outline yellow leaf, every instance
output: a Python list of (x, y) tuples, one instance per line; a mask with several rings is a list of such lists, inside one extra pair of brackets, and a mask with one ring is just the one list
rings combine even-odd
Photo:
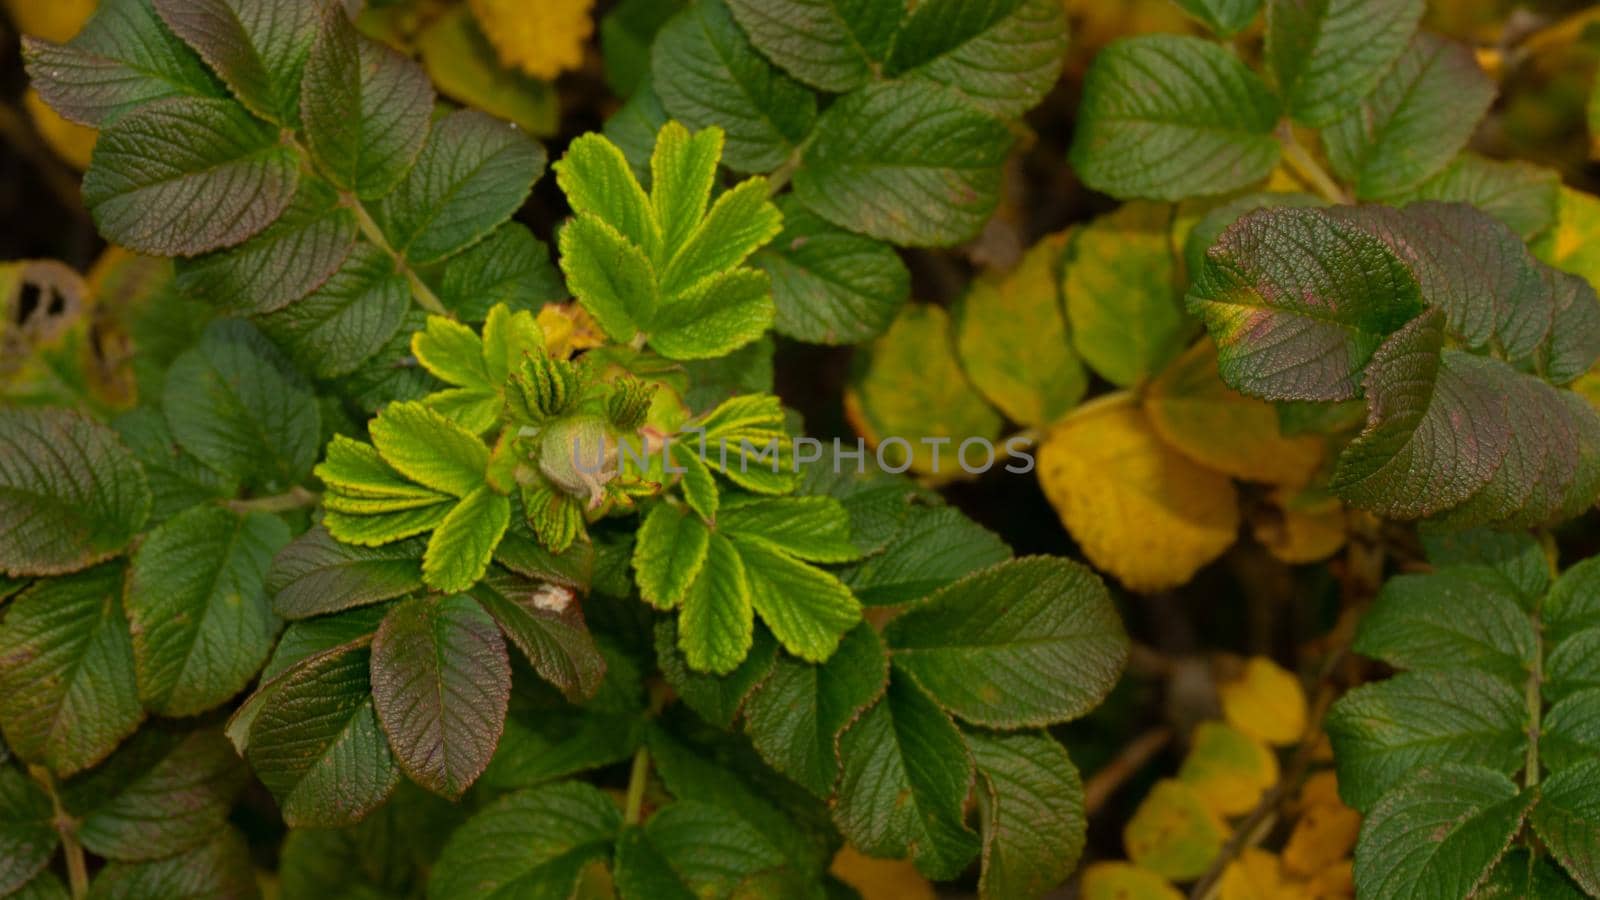
[(1044, 493), (1090, 561), (1134, 591), (1164, 590), (1187, 582), (1199, 568), (1216, 559), (1234, 542), (1239, 525), (1238, 496), (1229, 478), (1193, 462), (1160, 439), (1137, 404), (1127, 395), (1112, 395), (1082, 407), (1048, 433), (1036, 459)]
[(977, 278), (956, 309), (957, 350), (963, 369), (983, 395), (1015, 423), (1031, 427), (1047, 425), (1066, 413), (1080, 401), (1087, 387), (1087, 373), (1071, 347), (1061, 306), (1059, 267), (1069, 232), (1046, 236), (1029, 250), (1015, 269), (1003, 275), (990, 274)]
[(1320, 871), (1307, 882), (1308, 891), (1315, 900), (1342, 900), (1355, 897), (1355, 887), (1353, 877), (1353, 863), (1349, 860), (1342, 860)]
[(81, 171), (87, 168), (99, 133), (95, 130), (64, 119), (46, 104), (35, 89), (29, 87), (24, 94), (22, 103), (33, 121), (35, 128), (54, 153), (73, 167)]
[(1110, 861), (1094, 863), (1085, 868), (1082, 874), (1078, 895), (1081, 900), (1183, 900), (1184, 895), (1158, 874), (1126, 862)]
[(1285, 880), (1278, 859), (1271, 853), (1255, 847), (1243, 849), (1239, 857), (1228, 863), (1219, 882), (1218, 900), (1311, 900), (1311, 895), (1304, 886)]
[(1227, 836), (1227, 827), (1207, 806), (1195, 790), (1181, 781), (1166, 779), (1155, 784), (1126, 825), (1123, 834), (1124, 845), (1131, 862), (1174, 881), (1190, 881), (1205, 873), (1219, 853)]
[(582, 63), (584, 48), (593, 31), (592, 9), (595, 0), (540, 0), (535, 11), (526, 0), (468, 0), (472, 11), (505, 65), (518, 68), (532, 77), (547, 81), (555, 79), (561, 72), (577, 69)]
[(553, 358), (568, 359), (576, 352), (603, 346), (606, 341), (604, 334), (587, 311), (575, 302), (563, 303), (548, 303), (541, 308), (536, 317), (536, 321), (545, 337), (546, 350)]
[(1559, 195), (1556, 224), (1531, 244), (1535, 254), (1544, 262), (1583, 277), (1600, 291), (1600, 198), (1571, 188), (1562, 187)]
[(1264, 792), (1278, 781), (1279, 767), (1275, 754), (1261, 741), (1219, 721), (1204, 721), (1195, 728), (1190, 748), (1177, 777), (1192, 788), (1207, 806), (1220, 816), (1240, 815), (1253, 809)]
[(1294, 485), (1305, 484), (1321, 463), (1324, 443), (1315, 436), (1284, 437), (1280, 434), (1277, 411), (1270, 403), (1243, 396), (1225, 385), (1218, 374), (1216, 349), (1210, 339), (1203, 339), (1177, 358), (1151, 384), (1145, 398), (1145, 408), (1154, 429), (1170, 444), (1199, 463), (1242, 480)]
[(1286, 745), (1298, 741), (1305, 732), (1307, 720), (1307, 701), (1303, 687), (1296, 677), (1269, 659), (1257, 656), (1247, 660), (1240, 677), (1219, 684), (1219, 698), (1224, 715), (1228, 722), (1243, 732), (1273, 745)]
[(908, 860), (879, 859), (862, 854), (847, 844), (835, 855), (830, 871), (836, 878), (855, 889), (866, 900), (934, 900), (935, 893), (931, 885)]
[[(913, 303), (904, 308), (885, 333), (857, 355), (858, 368), (845, 395), (845, 409), (850, 422), (892, 471), (909, 461), (912, 471), (945, 479), (961, 476), (961, 460), (974, 469), (1007, 464), (1006, 448), (997, 441), (1002, 420), (966, 378), (954, 356), (949, 317), (942, 307)], [(995, 451), (991, 461), (984, 441)], [(965, 455), (960, 448), (970, 442)]]
[[(455, 7), (431, 22), (417, 37), (422, 63), (439, 91), (452, 98), (514, 123), (533, 135), (546, 136), (555, 133), (559, 124), (559, 102), (553, 86), (502, 66), (466, 7)], [(522, 7), (521, 17), (527, 23), (543, 20)]]
[(97, 0), (4, 0), (4, 5), (13, 22), (21, 33), (59, 43), (65, 43), (77, 34), (97, 7)]
[(1337, 792), (1337, 778), (1332, 770), (1315, 773), (1307, 781), (1301, 792), (1301, 810), (1283, 852), (1284, 869), (1297, 877), (1309, 878), (1337, 864), (1348, 856), (1355, 846), (1361, 823), (1361, 815), (1341, 802)]
[(1322, 492), (1308, 491), (1298, 494), (1287, 488), (1279, 487), (1266, 497), (1267, 505), (1252, 516), (1251, 526), (1254, 537), (1275, 557), (1289, 564), (1302, 564), (1325, 559), (1344, 546), (1347, 534), (1347, 521), (1343, 505), (1335, 498)]

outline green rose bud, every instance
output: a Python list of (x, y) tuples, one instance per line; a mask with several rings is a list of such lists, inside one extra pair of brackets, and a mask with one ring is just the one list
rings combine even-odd
[(604, 418), (592, 415), (577, 415), (553, 422), (541, 435), (539, 466), (541, 472), (550, 482), (569, 494), (587, 498), (591, 509), (603, 500), (604, 486), (617, 475), (617, 443)]

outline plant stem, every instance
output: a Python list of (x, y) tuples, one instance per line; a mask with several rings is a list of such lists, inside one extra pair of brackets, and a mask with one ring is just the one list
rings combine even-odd
[(641, 822), (644, 795), (648, 780), (650, 765), (648, 746), (640, 745), (633, 758), (626, 798), (624, 824), (637, 825)]
[(391, 257), (398, 269), (406, 276), (413, 296), (422, 307), (432, 314), (453, 318), (453, 314), (446, 308), (436, 295), (408, 265), (402, 255), (389, 245), (381, 230), (362, 204), (353, 194), (346, 194), (345, 201), (354, 214), (362, 234), (368, 241)]
[(275, 513), (314, 506), (320, 499), (320, 495), (300, 486), (296, 486), (281, 494), (241, 500), (230, 500), (225, 503), (233, 512), (244, 513), (253, 511)]
[(82, 900), (88, 895), (89, 885), (86, 860), (83, 848), (76, 835), (77, 821), (70, 816), (62, 805), (51, 773), (42, 766), (30, 765), (28, 771), (31, 777), (42, 786), (50, 798), (53, 809), (53, 823), (59, 835), (68, 873), (71, 896), (76, 900)]
[(1286, 121), (1280, 124), (1277, 133), (1283, 152), (1285, 162), (1294, 173), (1317, 191), (1322, 198), (1336, 204), (1347, 204), (1351, 202), (1347, 194), (1295, 138), (1290, 124)]
[(1542, 723), (1542, 657), (1544, 650), (1540, 607), (1536, 606), (1532, 617), (1535, 637), (1531, 669), (1525, 688), (1525, 702), (1529, 713), (1528, 742), (1525, 761), (1524, 786), (1530, 788), (1536, 786), (1540, 779), (1539, 739)]

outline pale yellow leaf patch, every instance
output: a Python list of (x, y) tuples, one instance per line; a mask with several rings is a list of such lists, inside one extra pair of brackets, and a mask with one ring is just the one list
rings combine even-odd
[(53, 152), (72, 167), (81, 171), (87, 168), (98, 136), (97, 130), (69, 121), (59, 115), (44, 102), (36, 90), (31, 87), (23, 94), (23, 105), (32, 119), (35, 128)]
[(1283, 850), (1284, 870), (1297, 877), (1309, 879), (1328, 869), (1338, 867), (1351, 853), (1358, 837), (1361, 821), (1360, 814), (1343, 804), (1338, 795), (1337, 776), (1332, 770), (1314, 773), (1302, 788), (1300, 798), (1300, 810), (1293, 830)]
[(1144, 403), (1152, 425), (1165, 441), (1196, 461), (1238, 479), (1276, 484), (1304, 485), (1315, 472), (1323, 459), (1323, 442), (1315, 436), (1284, 437), (1280, 432), (1277, 412), (1271, 404), (1239, 394), (1224, 384), (1218, 372), (1216, 347), (1209, 338), (1198, 342), (1170, 364), (1150, 385)]
[(1584, 277), (1600, 291), (1600, 198), (1571, 188), (1562, 187), (1559, 195), (1556, 224), (1533, 242), (1532, 249), (1541, 260), (1554, 266)]
[(1155, 783), (1125, 827), (1123, 833), (1124, 846), (1130, 860), (1137, 865), (1175, 881), (1191, 880), (1205, 873), (1217, 857), (1229, 834), (1227, 826), (1211, 811), (1195, 789), (1181, 781), (1167, 779)]
[(898, 859), (882, 859), (864, 855), (847, 844), (835, 855), (830, 871), (836, 878), (855, 889), (864, 900), (934, 900), (936, 895), (931, 884), (920, 874), (909, 860)]
[(1347, 536), (1348, 520), (1342, 504), (1335, 498), (1325, 493), (1313, 491), (1297, 493), (1289, 488), (1278, 487), (1267, 496), (1265, 506), (1252, 514), (1251, 521), (1252, 534), (1275, 558), (1290, 564), (1303, 564), (1326, 559), (1344, 546)]
[[(511, 122), (536, 136), (550, 136), (559, 128), (559, 100), (553, 85), (503, 65), (467, 7), (457, 6), (437, 17), (418, 34), (416, 41), (423, 65), (438, 90), (449, 97)], [(519, 4), (521, 19), (528, 24), (543, 20)]]
[(1225, 869), (1219, 883), (1218, 900), (1312, 900), (1308, 887), (1286, 879), (1276, 856), (1259, 848), (1245, 848)]
[(1298, 678), (1269, 659), (1257, 656), (1247, 660), (1239, 677), (1221, 683), (1218, 687), (1219, 698), (1225, 719), (1241, 731), (1273, 745), (1286, 745), (1298, 741), (1304, 734), (1307, 722), (1307, 698)]
[(1240, 522), (1236, 488), (1226, 476), (1200, 465), (1170, 447), (1157, 435), (1139, 405), (1128, 395), (1113, 395), (1080, 408), (1048, 433), (1036, 456), (1041, 487), (1071, 534), (1096, 567), (1113, 575), (1131, 590), (1155, 591), (1180, 586), (1234, 543)]
[(1183, 900), (1184, 895), (1162, 876), (1127, 862), (1108, 861), (1094, 863), (1085, 868), (1080, 881), (1079, 894), (1080, 900)]
[(525, 0), (469, 0), (470, 7), (504, 64), (541, 80), (552, 80), (563, 72), (577, 69), (582, 63), (584, 48), (594, 29), (592, 14), (594, 0), (540, 0), (535, 11)]
[(1244, 814), (1254, 808), (1265, 791), (1277, 782), (1279, 775), (1278, 761), (1273, 751), (1258, 739), (1220, 721), (1204, 721), (1195, 728), (1190, 749), (1179, 771), (1178, 779), (1190, 786), (1208, 807), (1222, 817)]

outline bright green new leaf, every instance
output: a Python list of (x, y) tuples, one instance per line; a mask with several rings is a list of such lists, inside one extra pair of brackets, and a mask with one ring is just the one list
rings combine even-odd
[(849, 589), (833, 574), (807, 564), (764, 538), (753, 538), (729, 529), (728, 534), (742, 561), (751, 604), (787, 651), (803, 660), (822, 663), (833, 654), (842, 636), (861, 620), (861, 606)]
[(679, 605), (706, 563), (712, 531), (695, 515), (665, 502), (652, 507), (638, 530), (632, 562), (641, 598), (660, 609), (670, 609)]
[(127, 584), (126, 611), (130, 621), (140, 696), (148, 709), (172, 718), (194, 715), (217, 706), (242, 691), (266, 661), (279, 627), (265, 591), (265, 576), (274, 555), (289, 542), (290, 531), (282, 519), (267, 513), (238, 514), (216, 506), (198, 506), (171, 519), (147, 536), (134, 557)]
[(1357, 197), (1368, 199), (1391, 197), (1413, 189), (1445, 167), (1463, 147), (1495, 96), (1495, 85), (1478, 66), (1470, 49), (1427, 33), (1419, 33), (1362, 103), (1322, 133), (1335, 172), (1354, 184)]
[(0, 624), (0, 732), (13, 753), (22, 760), (43, 764), (56, 774), (64, 777), (98, 763), (139, 726), (145, 715), (139, 701), (132, 642), (122, 605), (123, 567), (109, 563), (75, 575), (38, 582), (7, 603), (6, 616)]
[(1228, 50), (1197, 37), (1152, 34), (1116, 41), (1097, 54), (1086, 77), (1070, 158), (1075, 169), (1089, 187), (1120, 197), (1170, 200), (1227, 193), (1265, 178), (1278, 162), (1280, 150), (1273, 133), (1280, 105), (1265, 84)]
[(1116, 683), (1127, 655), (1127, 639), (1104, 584), (1086, 566), (1043, 556), (1005, 562), (945, 587), (891, 622), (884, 633), (897, 667), (912, 676), (943, 708), (974, 724), (998, 728), (1038, 727), (1079, 717), (1099, 703)]
[(511, 686), (511, 666), (496, 622), (469, 595), (415, 598), (401, 603), (387, 614), (372, 643), (372, 704), (402, 771), (417, 784), (449, 799), (457, 799), (486, 770), (504, 726)]
[(836, 824), (851, 844), (866, 854), (894, 857), (910, 856), (921, 872), (931, 878), (948, 879), (960, 873), (979, 851), (980, 840), (964, 823), (963, 804), (973, 782), (973, 765), (960, 733), (948, 716), (912, 682), (899, 675), (892, 677), (886, 695), (850, 727), (841, 737), (842, 778), (833, 812)]
[(679, 618), (679, 645), (691, 669), (721, 674), (732, 672), (748, 654), (753, 640), (754, 612), (751, 602), (751, 590), (740, 553), (726, 537), (715, 533), (710, 536), (705, 562), (685, 593)]
[(946, 246), (970, 239), (980, 231), (998, 204), (1002, 165), (1012, 147), (1012, 136), (1002, 120), (969, 106), (960, 96), (938, 85), (916, 80), (875, 84), (840, 98), (819, 118), (793, 180), (796, 199), (808, 209), (843, 228), (897, 244), (909, 246)]
[(966, 731), (962, 734), (975, 759), (978, 778), (978, 802), (983, 812), (983, 861), (979, 890), (984, 897), (1040, 897), (1070, 876), (1085, 845), (1086, 829), (1083, 789), (1079, 774), (1063, 746), (1044, 732), (1008, 734)]
[(0, 412), (0, 529), (6, 536), (0, 543), (0, 571), (20, 575), (48, 575), (69, 572), (110, 557), (120, 551), (143, 526), (151, 510), (152, 493), (140, 466), (111, 430), (73, 411), (16, 409)]
[(876, 3), (871, 0), (726, 0), (730, 11), (756, 48), (791, 75), (819, 90), (841, 93), (866, 85), (874, 76), (874, 69), (883, 63), (906, 11), (900, 5)]
[(898, 78), (924, 78), (945, 85), (966, 97), (976, 107), (995, 116), (1015, 118), (1038, 104), (1057, 81), (1067, 49), (1068, 29), (1064, 4), (1051, 0), (928, 0), (915, 6), (894, 39), (885, 74)]
[(1172, 213), (1171, 206), (1132, 202), (1078, 230), (1069, 243), (1062, 271), (1062, 283), (1073, 346), (1094, 371), (1119, 386), (1132, 386), (1156, 374), (1181, 351), (1194, 330), (1176, 290), (1172, 255), (1168, 235)]
[(1406, 50), (1424, 10), (1424, 0), (1271, 0), (1267, 7), (1266, 58), (1288, 110), (1299, 121), (1312, 126), (1325, 126), (1343, 116), (1371, 92), (1395, 60)]
[(745, 490), (768, 495), (790, 493), (799, 482), (792, 454), (792, 442), (786, 429), (783, 408), (778, 398), (769, 394), (740, 394), (725, 401), (709, 412), (692, 420), (682, 428), (676, 439), (681, 446), (699, 455), (703, 462)]
[(288, 207), (298, 183), (298, 163), (292, 150), (280, 143), (278, 131), (252, 118), (242, 106), (227, 100), (175, 97), (142, 106), (120, 118), (101, 133), (83, 187), (83, 198), (102, 234), (125, 248), (153, 255), (188, 256), (237, 244), (267, 228)]
[(585, 867), (608, 856), (622, 819), (614, 803), (600, 790), (584, 783), (561, 783), (508, 794), (475, 815), (452, 835), (433, 871), (427, 892), (430, 900), (459, 900), (499, 896), (566, 897), (574, 895)]
[(484, 486), (489, 460), (489, 449), (475, 435), (426, 406), (418, 403), (403, 403), (387, 406), (369, 427), (374, 445), (385, 462), (403, 475), (431, 489), (457, 497), (464, 497)]
[(485, 485), (468, 494), (441, 520), (429, 541), (423, 560), (423, 577), (430, 587), (445, 592), (464, 592), (482, 578), (488, 567), (495, 549), (508, 527), (511, 514), (511, 500)]
[(840, 503), (831, 497), (797, 496), (778, 498), (739, 498), (724, 504), (716, 521), (720, 531), (809, 562), (820, 563), (841, 563), (855, 560), (861, 554), (850, 540), (848, 515)]
[(250, 0), (153, 0), (156, 10), (169, 28), (198, 52), (208, 65), (252, 112), (283, 127), (299, 125), (300, 78), (323, 18), (323, 5), (315, 3), (257, 3)]

